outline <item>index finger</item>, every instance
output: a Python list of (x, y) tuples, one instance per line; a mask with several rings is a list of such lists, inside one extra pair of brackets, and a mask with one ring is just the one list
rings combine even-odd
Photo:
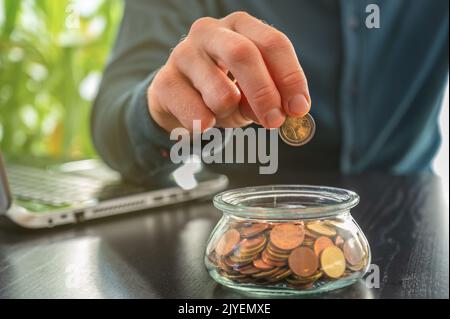
[(309, 112), (311, 101), (306, 77), (297, 57), (294, 47), (286, 35), (272, 27), (246, 13), (238, 12), (227, 17), (224, 21), (235, 31), (252, 41), (257, 47), (261, 53), (274, 82), (281, 96), (283, 108), (288, 115), (295, 116), (302, 116)]
[(217, 63), (225, 65), (234, 76), (247, 99), (252, 110), (257, 117), (260, 123), (267, 128), (276, 128), (281, 126), (285, 119), (282, 109), (281, 98), (277, 88), (271, 77), (260, 52), (253, 42), (247, 38), (227, 28), (217, 28), (207, 32), (207, 36), (201, 39), (205, 52)]

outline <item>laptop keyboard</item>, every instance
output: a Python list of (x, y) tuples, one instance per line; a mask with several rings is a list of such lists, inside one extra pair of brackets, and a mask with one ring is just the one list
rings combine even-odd
[(6, 168), (11, 191), (15, 198), (23, 200), (35, 200), (47, 204), (55, 206), (64, 206), (76, 203), (105, 199), (126, 195), (143, 191), (142, 188), (120, 183), (112, 184), (105, 186), (103, 181), (97, 181), (94, 179), (78, 176), (19, 165), (8, 164)]

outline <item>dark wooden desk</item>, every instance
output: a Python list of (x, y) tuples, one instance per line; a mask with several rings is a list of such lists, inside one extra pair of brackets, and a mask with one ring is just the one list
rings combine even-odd
[[(74, 226), (36, 231), (21, 229), (4, 218), (0, 218), (0, 298), (225, 298), (240, 298), (245, 296), (215, 283), (206, 272), (203, 262), (204, 248), (209, 235), (220, 215), (209, 200), (91, 222)], [(234, 179), (230, 187), (252, 184), (264, 184), (268, 182), (322, 184), (349, 188), (360, 194), (361, 202), (353, 211), (353, 215), (364, 231), (370, 242), (373, 256), (373, 262), (381, 268), (381, 288), (369, 289), (361, 282), (336, 292), (318, 296), (324, 298), (449, 298), (449, 210), (438, 178), (430, 175), (399, 177), (384, 175), (372, 175), (349, 177), (326, 175), (297, 176), (293, 173), (282, 176), (253, 179), (244, 175), (241, 180), (248, 179), (245, 183)]]

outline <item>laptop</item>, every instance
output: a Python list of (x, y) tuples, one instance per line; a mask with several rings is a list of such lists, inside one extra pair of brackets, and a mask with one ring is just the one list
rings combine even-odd
[(15, 223), (26, 228), (44, 228), (76, 223), (168, 205), (209, 197), (225, 188), (229, 184), (226, 176), (209, 172), (202, 167), (199, 161), (194, 160), (176, 168), (171, 173), (167, 175), (166, 182), (160, 186), (139, 186), (125, 183), (118, 173), (108, 168), (105, 164), (98, 160), (85, 160), (50, 166), (44, 168), (4, 162), (0, 153), (0, 214), (4, 214)]

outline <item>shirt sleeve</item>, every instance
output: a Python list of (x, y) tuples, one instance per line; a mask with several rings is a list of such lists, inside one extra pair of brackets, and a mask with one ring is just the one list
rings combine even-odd
[(139, 183), (147, 183), (160, 174), (169, 170), (172, 165), (168, 157), (171, 142), (168, 134), (153, 121), (149, 112), (147, 98), (147, 89), (158, 70), (165, 62), (171, 50), (188, 31), (191, 24), (199, 17), (207, 15), (205, 5), (200, 1), (194, 0), (182, 1), (128, 0), (125, 4), (123, 17), (114, 48), (107, 64), (91, 116), (91, 126), (94, 144), (99, 154), (108, 165), (121, 173), (125, 179)]

